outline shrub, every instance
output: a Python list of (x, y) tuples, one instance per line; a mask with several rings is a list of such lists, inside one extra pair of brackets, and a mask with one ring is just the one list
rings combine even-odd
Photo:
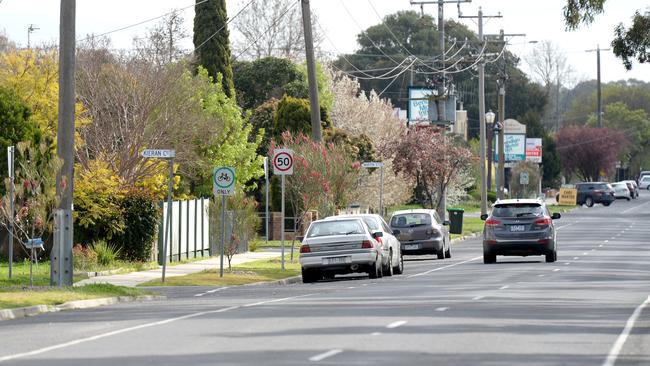
[(104, 266), (108, 266), (114, 263), (117, 259), (120, 254), (120, 249), (108, 244), (103, 240), (99, 240), (92, 243), (91, 249), (96, 253), (97, 259), (97, 264)]
[[(488, 191), (487, 194), (487, 201), (492, 202), (492, 203), (496, 202), (497, 196), (496, 192), (494, 191)], [(479, 195), (479, 200), (480, 198), (480, 193)]]
[(155, 197), (144, 191), (135, 189), (126, 193), (120, 204), (125, 225), (123, 233), (116, 237), (115, 242), (120, 249), (122, 258), (133, 261), (146, 261), (150, 260), (153, 244), (158, 226), (159, 214)]
[(88, 270), (97, 264), (97, 255), (93, 249), (76, 243), (73, 247), (73, 265), (75, 270), (87, 271)]

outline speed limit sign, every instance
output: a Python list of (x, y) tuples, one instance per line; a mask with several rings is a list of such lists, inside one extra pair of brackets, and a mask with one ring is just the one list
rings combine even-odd
[(293, 150), (289, 149), (275, 149), (274, 152), (273, 163), (274, 175), (293, 175)]

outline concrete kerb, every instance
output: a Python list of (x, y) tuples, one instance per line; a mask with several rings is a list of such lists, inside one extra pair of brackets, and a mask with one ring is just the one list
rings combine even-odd
[(38, 305), (27, 307), (8, 309), (0, 309), (0, 321), (22, 318), (46, 313), (63, 311), (68, 310), (84, 309), (120, 303), (126, 302), (159, 300), (166, 299), (166, 296), (158, 295), (145, 295), (141, 296), (123, 296), (71, 301), (58, 305)]

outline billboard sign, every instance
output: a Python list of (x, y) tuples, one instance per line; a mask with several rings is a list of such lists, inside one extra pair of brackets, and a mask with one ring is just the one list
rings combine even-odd
[(411, 123), (426, 122), (430, 122), (429, 113), (429, 98), (437, 93), (432, 89), (411, 87), (408, 92), (409, 94), (408, 111), (408, 121)]
[(526, 147), (525, 151), (526, 157), (526, 161), (537, 163), (542, 163), (542, 138), (526, 138)]
[[(504, 137), (505, 163), (511, 162), (522, 161), (526, 160), (526, 139), (525, 135), (521, 134), (505, 134)], [(495, 148), (494, 159), (495, 162), (499, 161), (499, 156)]]

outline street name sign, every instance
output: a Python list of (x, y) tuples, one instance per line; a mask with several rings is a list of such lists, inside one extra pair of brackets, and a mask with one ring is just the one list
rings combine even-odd
[(379, 168), (383, 167), (384, 164), (381, 162), (366, 162), (362, 163), (362, 165), (363, 168)]
[(290, 149), (275, 149), (272, 163), (275, 175), (293, 175), (293, 158), (294, 152)]
[(175, 150), (163, 149), (145, 149), (141, 154), (142, 157), (147, 158), (174, 158), (175, 156)]
[(234, 167), (216, 167), (213, 171), (213, 192), (215, 196), (219, 196), (234, 195), (235, 191), (234, 187), (236, 178), (235, 171)]

